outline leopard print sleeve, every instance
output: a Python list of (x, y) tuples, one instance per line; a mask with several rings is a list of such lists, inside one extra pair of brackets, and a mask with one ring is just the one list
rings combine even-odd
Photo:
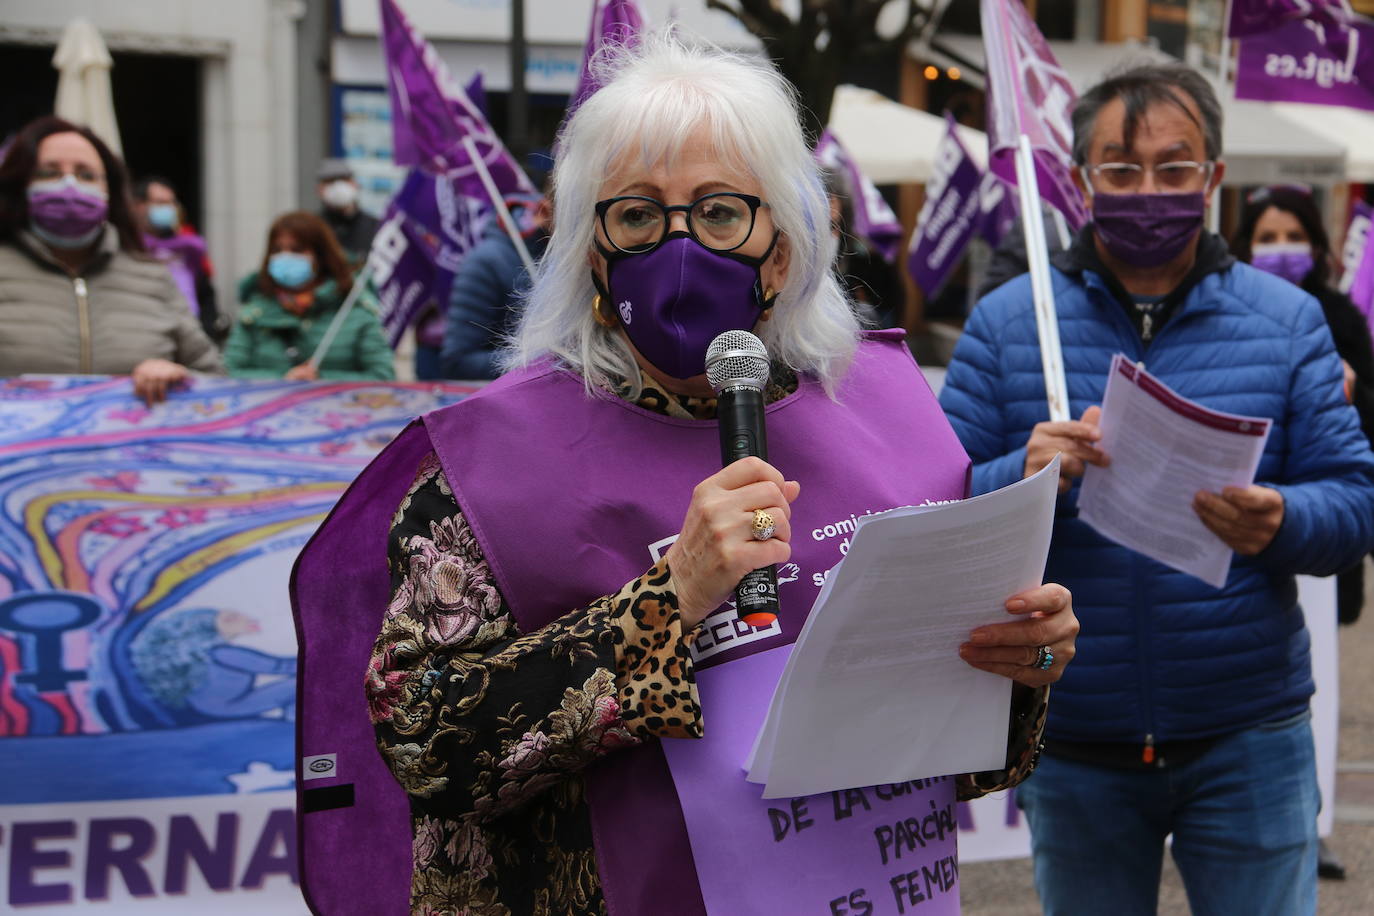
[(1050, 687), (1031, 688), (1015, 683), (1013, 690), (1011, 713), (1008, 730), (1007, 763), (1005, 769), (960, 775), (956, 779), (956, 790), (959, 801), (972, 800), (991, 793), (1015, 787), (1028, 778), (1037, 765), (1044, 746), (1043, 735), (1048, 711)]
[(503, 814), (606, 753), (653, 736), (688, 737), (701, 731), (691, 666), (666, 568), (660, 564), (617, 591), (530, 633), (521, 633), (433, 455), (424, 461), (393, 522), (388, 551), (393, 590), (383, 627), (375, 643), (366, 685), (379, 745), (392, 770), (414, 801), (429, 799), (450, 815), (465, 812), (484, 820)]

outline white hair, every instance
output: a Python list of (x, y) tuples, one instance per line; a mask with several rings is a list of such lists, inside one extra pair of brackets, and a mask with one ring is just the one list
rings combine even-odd
[(770, 319), (758, 331), (772, 358), (818, 378), (832, 396), (856, 349), (860, 327), (833, 273), (837, 246), (831, 235), (829, 205), (815, 159), (802, 134), (794, 88), (765, 60), (733, 54), (711, 46), (689, 44), (667, 31), (644, 35), (638, 48), (617, 49), (598, 62), (605, 84), (580, 107), (561, 131), (552, 182), (555, 228), (545, 255), (536, 270), (519, 326), (502, 358), (505, 368), (521, 367), (549, 354), (580, 373), (590, 387), (617, 378), (637, 388), (640, 374), (631, 352), (618, 330), (597, 325), (590, 306), (596, 293), (588, 258), (594, 244), (597, 194), (608, 173), (636, 148), (646, 168), (673, 160), (696, 130), (708, 128), (721, 161), (740, 168), (758, 181), (775, 225), (790, 246), (789, 269)]

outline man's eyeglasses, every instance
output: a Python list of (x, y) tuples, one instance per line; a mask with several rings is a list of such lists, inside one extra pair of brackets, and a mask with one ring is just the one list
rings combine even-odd
[(597, 202), (595, 209), (606, 237), (617, 251), (634, 254), (655, 250), (668, 237), (672, 213), (685, 213), (688, 231), (697, 242), (714, 251), (727, 252), (739, 248), (751, 238), (758, 210), (769, 205), (756, 196), (731, 192), (706, 194), (689, 204), (669, 206), (653, 198), (642, 196), (620, 196)]
[[(1152, 169), (1155, 187), (1165, 191), (1186, 191), (1206, 183), (1211, 177), (1214, 167), (1214, 162), (1170, 161), (1156, 164)], [(1086, 172), (1104, 188), (1114, 191), (1131, 192), (1138, 190), (1143, 184), (1145, 168), (1138, 163), (1108, 162), (1084, 168)]]

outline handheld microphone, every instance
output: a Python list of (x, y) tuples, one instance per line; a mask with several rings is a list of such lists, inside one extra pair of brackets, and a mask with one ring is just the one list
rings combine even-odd
[[(705, 361), (707, 380), (716, 394), (722, 466), (726, 466), (743, 457), (755, 456), (767, 461), (767, 447), (764, 422), (764, 389), (769, 377), (769, 360), (765, 346), (759, 338), (748, 331), (730, 330), (715, 337), (708, 348)], [(767, 626), (775, 621), (778, 611), (776, 568), (771, 565), (748, 572), (735, 588), (737, 611), (740, 619), (752, 627)]]

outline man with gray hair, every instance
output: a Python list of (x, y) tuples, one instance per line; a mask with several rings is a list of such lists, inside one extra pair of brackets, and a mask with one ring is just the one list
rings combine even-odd
[[(1180, 64), (1128, 68), (1084, 94), (1073, 113), (1075, 178), (1093, 219), (1068, 250), (1051, 257), (1070, 407), (1077, 420), (1048, 422), (1029, 277), (1024, 275), (991, 292), (974, 308), (949, 370), (940, 402), (974, 463), (974, 492), (987, 492), (1038, 471), (1062, 454), (1059, 507), (1046, 577), (1071, 587), (1082, 626), (1075, 660), (1054, 692), (1041, 767), (1017, 792), (1031, 827), (1037, 887), (1047, 914), (1155, 914), (1164, 842), (1168, 835), (1195, 914), (1315, 913), (1318, 796), (1308, 704), (1313, 689), (1307, 636), (1293, 575), (1330, 575), (1374, 547), (1374, 458), (1342, 393), (1342, 369), (1317, 302), (1297, 287), (1232, 260), (1223, 241), (1203, 229), (1206, 202), (1222, 181), (1220, 106), (1207, 80)], [(1196, 493), (1191, 509), (1237, 555), (1220, 590), (1105, 539), (1077, 517), (1078, 480), (1087, 464), (1106, 466), (1098, 420), (1110, 362), (1116, 352), (1142, 363), (1178, 393), (1221, 411), (1273, 418), (1254, 486)]]

